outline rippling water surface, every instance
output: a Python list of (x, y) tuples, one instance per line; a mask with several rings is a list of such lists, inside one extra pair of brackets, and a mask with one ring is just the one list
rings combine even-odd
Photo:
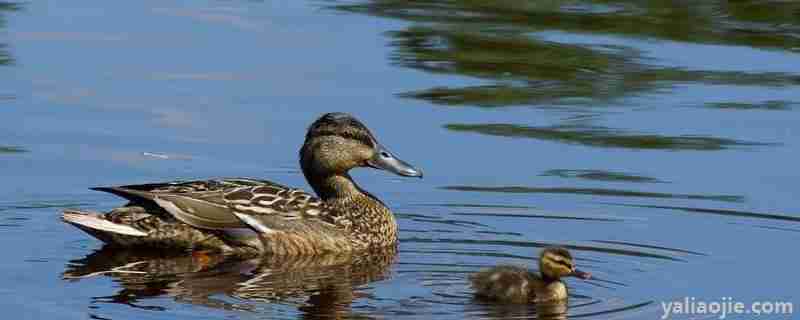
[[(0, 306), (11, 318), (108, 319), (330, 318), (437, 319), (529, 318), (650, 319), (661, 317), (661, 302), (693, 297), (713, 301), (729, 296), (738, 301), (797, 301), (796, 248), (800, 235), (797, 168), (800, 113), (800, 4), (790, 1), (416, 1), (140, 1), (125, 3), (48, 1), (0, 2), (0, 206), (0, 242), (5, 243), (0, 271)], [(58, 220), (62, 208), (105, 210), (121, 204), (121, 200), (86, 189), (93, 186), (221, 176), (252, 176), (307, 188), (295, 158), (307, 125), (322, 112), (347, 111), (360, 117), (387, 146), (426, 172), (425, 180), (402, 179), (366, 169), (355, 170), (356, 180), (391, 206), (401, 226), (401, 240), (397, 252), (301, 259), (257, 259), (235, 262), (203, 254), (175, 255), (102, 249), (101, 243)], [(566, 310), (531, 306), (491, 306), (473, 300), (466, 276), (498, 262), (535, 266), (539, 251), (550, 244), (571, 248), (579, 266), (596, 277), (589, 281), (567, 279), (572, 294)]]

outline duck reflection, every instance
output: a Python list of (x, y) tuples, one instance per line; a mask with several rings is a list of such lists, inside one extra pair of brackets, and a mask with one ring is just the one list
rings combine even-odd
[(567, 313), (568, 307), (568, 300), (561, 300), (544, 303), (528, 304), (480, 304), (480, 301), (476, 301), (481, 309), (482, 318), (495, 319), (526, 319), (549, 320), (564, 320), (568, 319)]
[(549, 303), (542, 303), (535, 305), (536, 315), (537, 313), (537, 319), (560, 320), (567, 320), (567, 301), (565, 300), (557, 302)]
[(160, 310), (161, 307), (140, 304), (144, 298), (166, 296), (180, 302), (227, 310), (254, 310), (258, 302), (296, 304), (304, 319), (367, 318), (353, 313), (350, 307), (354, 300), (368, 295), (353, 288), (372, 282), (388, 278), (390, 268), (396, 259), (396, 246), (386, 250), (353, 254), (333, 254), (310, 257), (265, 256), (248, 260), (235, 259), (199, 252), (192, 254), (121, 250), (117, 248), (104, 248), (85, 257), (71, 261), (62, 275), (65, 280), (75, 281), (96, 276), (107, 276), (113, 278), (123, 288), (112, 295), (94, 298), (95, 303), (116, 303), (149, 310)]

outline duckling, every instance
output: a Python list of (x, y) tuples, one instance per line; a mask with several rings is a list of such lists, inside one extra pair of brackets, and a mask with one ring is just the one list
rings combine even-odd
[(470, 276), (471, 285), (475, 292), (476, 297), (486, 300), (504, 303), (552, 302), (566, 300), (568, 296), (567, 288), (560, 278), (568, 276), (572, 276), (584, 279), (589, 279), (591, 275), (575, 268), (572, 256), (568, 250), (558, 247), (549, 247), (542, 251), (539, 260), (539, 267), (541, 274), (534, 273), (525, 268), (516, 266), (498, 266), (484, 270)]
[(368, 167), (387, 171), (402, 176), (422, 178), (422, 171), (399, 159), (378, 141), (365, 125), (353, 116), (343, 113), (324, 114), (310, 125), (299, 153), (300, 166), (305, 177), (318, 197), (301, 190), (269, 181), (246, 178), (230, 178), (94, 188), (127, 199), (129, 204), (106, 213), (96, 213), (79, 210), (65, 210), (62, 219), (106, 243), (118, 247), (147, 247), (153, 249), (208, 250), (247, 256), (256, 254), (291, 255), (314, 255), (333, 252), (348, 252), (391, 247), (397, 242), (397, 225), (391, 210), (375, 196), (358, 186), (348, 172), (355, 167)]

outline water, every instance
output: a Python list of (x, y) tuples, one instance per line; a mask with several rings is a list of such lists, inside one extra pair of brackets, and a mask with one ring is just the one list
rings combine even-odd
[[(531, 265), (543, 245), (569, 246), (581, 268), (595, 274), (595, 281), (567, 280), (572, 295), (566, 312), (569, 318), (653, 319), (662, 316), (661, 303), (692, 297), (708, 301), (788, 301), (798, 305), (794, 271), (800, 263), (793, 250), (800, 234), (796, 165), (800, 100), (800, 5), (793, 2), (674, 3), (667, 1), (548, 1), (544, 2), (386, 1), (355, 2), (145, 1), (126, 3), (42, 1), (1, 5), (0, 88), (0, 241), (6, 244), (0, 270), (0, 307), (13, 318), (115, 319), (328, 318), (440, 319), (530, 317), (546, 312), (532, 307), (497, 307), (473, 301), (465, 278), (472, 272), (499, 263)], [(204, 255), (171, 256), (102, 250), (99, 242), (58, 220), (61, 209), (75, 207), (102, 211), (121, 204), (121, 200), (86, 189), (92, 186), (220, 176), (253, 176), (309, 189), (298, 170), (296, 155), (307, 124), (322, 112), (347, 111), (360, 117), (391, 150), (426, 171), (425, 180), (403, 179), (366, 169), (356, 169), (353, 176), (395, 210), (402, 233), (398, 252), (352, 258), (333, 256), (322, 259), (227, 261)]]

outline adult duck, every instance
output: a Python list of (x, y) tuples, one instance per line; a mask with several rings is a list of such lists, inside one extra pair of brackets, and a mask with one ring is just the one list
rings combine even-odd
[(358, 186), (348, 172), (355, 167), (369, 167), (388, 171), (402, 176), (423, 177), (420, 170), (399, 159), (379, 142), (364, 124), (349, 114), (341, 113), (328, 113), (316, 120), (309, 128), (299, 153), (301, 170), (318, 197), (301, 190), (264, 180), (241, 178), (232, 178), (92, 188), (126, 198), (130, 203), (106, 213), (97, 213), (78, 210), (66, 210), (62, 217), (64, 221), (77, 227), (111, 246), (190, 250), (211, 250), (240, 255), (267, 254), (290, 255), (309, 255), (330, 252), (347, 252), (393, 246), (397, 240), (397, 225), (391, 210), (376, 197)]

